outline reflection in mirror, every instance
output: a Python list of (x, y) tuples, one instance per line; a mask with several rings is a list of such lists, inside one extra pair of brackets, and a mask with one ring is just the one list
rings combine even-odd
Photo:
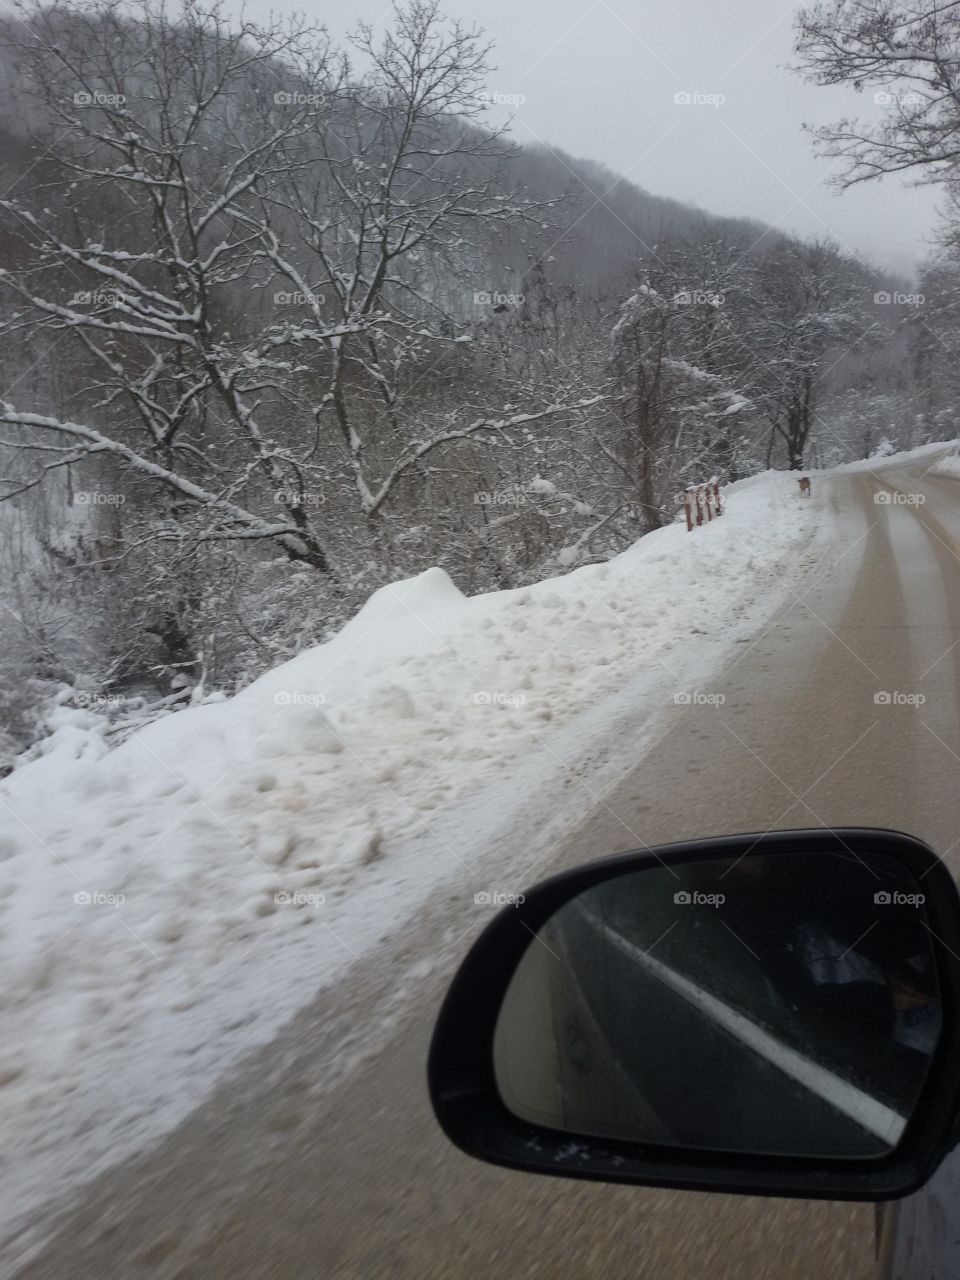
[(917, 1101), (942, 1028), (939, 990), (921, 886), (895, 861), (826, 853), (774, 854), (630, 870), (580, 893), (549, 920), (526, 951), (505, 998), (494, 1040), (494, 1072), (503, 1102), (518, 1118), (573, 1134), (742, 1153), (845, 1158), (880, 1157), (895, 1148)]

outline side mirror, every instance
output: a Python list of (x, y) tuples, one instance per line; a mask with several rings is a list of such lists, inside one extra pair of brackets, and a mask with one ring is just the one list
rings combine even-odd
[(761, 1195), (884, 1201), (913, 1192), (929, 1178), (957, 1139), (955, 1126), (960, 1110), (960, 897), (951, 875), (927, 845), (889, 830), (821, 830), (747, 835), (665, 846), (584, 865), (542, 883), (494, 918), (466, 957), (444, 1001), (429, 1054), (429, 1089), (437, 1118), (449, 1138), (468, 1155), (511, 1168), (593, 1180)]

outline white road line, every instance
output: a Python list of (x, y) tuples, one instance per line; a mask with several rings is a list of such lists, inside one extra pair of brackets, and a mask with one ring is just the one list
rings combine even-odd
[(822, 1066), (781, 1042), (748, 1018), (667, 965), (646, 953), (607, 925), (598, 921), (609, 941), (710, 1019), (796, 1082), (865, 1129), (894, 1147), (907, 1126), (905, 1117)]

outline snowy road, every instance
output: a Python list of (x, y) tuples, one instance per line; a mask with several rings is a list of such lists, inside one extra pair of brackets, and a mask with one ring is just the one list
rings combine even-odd
[[(449, 879), (383, 944), (375, 963), (356, 964), (153, 1151), (103, 1173), (59, 1219), (53, 1235), (17, 1273), (32, 1280), (90, 1276), (187, 1280), (427, 1277), (679, 1276), (859, 1278), (873, 1273), (873, 1212), (867, 1207), (680, 1194), (535, 1179), (470, 1163), (444, 1143), (427, 1111), (422, 1068), (432, 1017), (452, 967), (486, 917)], [(659, 841), (765, 827), (855, 824), (899, 827), (927, 840), (960, 868), (960, 480), (926, 473), (928, 458), (876, 472), (814, 477), (813, 515), (831, 535), (812, 540), (792, 575), (784, 575), (777, 614), (712, 652), (696, 685), (671, 677), (665, 653), (659, 695), (624, 710), (606, 749), (563, 764), (516, 831), (517, 845), (543, 836), (533, 829), (552, 788), (576, 795), (580, 813), (536, 860), (505, 847), (490, 874), (520, 867), (533, 878), (586, 858)], [(678, 690), (719, 697), (673, 703)]]

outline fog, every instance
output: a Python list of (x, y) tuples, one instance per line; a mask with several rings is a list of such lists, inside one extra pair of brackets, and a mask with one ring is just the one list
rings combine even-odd
[[(493, 47), (488, 91), (498, 100), (489, 116), (500, 123), (510, 118), (517, 143), (545, 142), (602, 162), (653, 193), (688, 201), (712, 212), (753, 217), (802, 235), (833, 235), (843, 248), (865, 256), (878, 265), (907, 273), (924, 253), (936, 223), (937, 191), (887, 179), (839, 194), (829, 183), (837, 164), (817, 157), (803, 123), (824, 123), (849, 113), (867, 117), (878, 111), (870, 93), (808, 85), (789, 69), (796, 6), (779, 7), (764, 0), (675, 0), (670, 4), (596, 0), (443, 0), (442, 11), (468, 24), (483, 26)], [(361, 19), (383, 28), (389, 18), (389, 7), (376, 2), (345, 5), (335, 0), (314, 0), (307, 12), (339, 38)], [(290, 0), (256, 0), (245, 8), (251, 18), (299, 8)], [(694, 96), (691, 103), (675, 103), (677, 93)]]

